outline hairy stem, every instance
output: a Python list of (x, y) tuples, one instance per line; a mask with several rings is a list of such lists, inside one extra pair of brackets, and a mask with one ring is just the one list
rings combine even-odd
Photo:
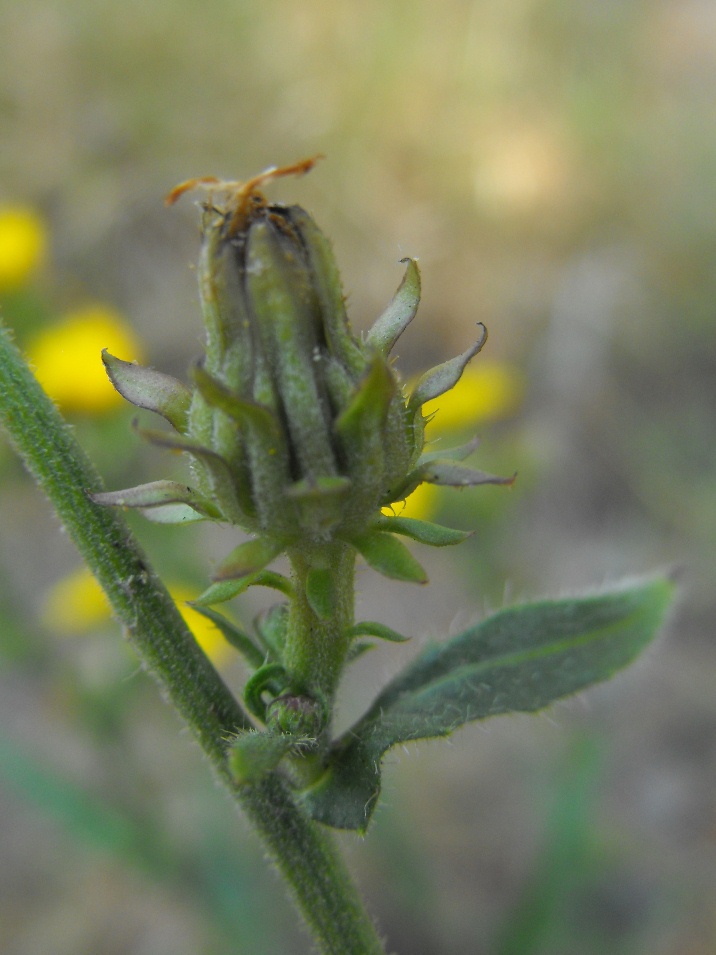
[(76, 442), (72, 432), (30, 372), (5, 328), (0, 327), (0, 420), (26, 466), (50, 500), (83, 557), (103, 587), (136, 652), (157, 681), (210, 760), (216, 775), (229, 789), (262, 836), (272, 858), (289, 885), (293, 899), (313, 933), (320, 951), (329, 955), (382, 955), (383, 946), (331, 838), (296, 806), (286, 785), (277, 777), (269, 777), (257, 786), (236, 787), (226, 762), (227, 740), (250, 725), (249, 719), (194, 640), (167, 591), (155, 575), (127, 525), (117, 512), (94, 504), (86, 494), (102, 488), (101, 479)]

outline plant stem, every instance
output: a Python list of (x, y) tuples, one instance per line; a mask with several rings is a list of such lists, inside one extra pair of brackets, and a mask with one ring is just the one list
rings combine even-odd
[[(350, 644), (349, 631), (353, 624), (355, 550), (350, 545), (337, 541), (315, 546), (315, 553), (308, 553), (293, 549), (289, 551), (295, 586), (295, 596), (290, 605), (288, 626), (283, 660), (286, 668), (301, 689), (322, 699), (330, 712), (333, 708), (333, 699)], [(307, 595), (308, 574), (317, 566), (330, 570), (333, 598), (331, 612), (321, 619), (311, 607)]]
[(168, 593), (149, 566), (143, 552), (119, 513), (92, 503), (86, 493), (101, 490), (101, 480), (49, 398), (45, 394), (13, 344), (8, 330), (0, 326), (0, 419), (24, 463), (52, 503), (82, 555), (104, 589), (136, 652), (157, 681), (208, 757), (217, 776), (226, 785), (263, 837), (272, 859), (288, 883), (295, 902), (325, 955), (383, 955), (383, 946), (331, 838), (296, 805), (285, 783), (276, 775), (255, 786), (236, 787), (226, 762), (227, 742), (234, 734), (250, 727), (250, 721), (193, 638)]

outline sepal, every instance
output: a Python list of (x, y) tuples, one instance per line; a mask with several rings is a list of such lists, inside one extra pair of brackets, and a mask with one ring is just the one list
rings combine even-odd
[(372, 568), (387, 577), (398, 580), (423, 584), (427, 582), (427, 574), (423, 568), (404, 545), (391, 534), (375, 530), (362, 535), (351, 538), (351, 542), (368, 564)]
[[(211, 492), (223, 518), (244, 527), (249, 526), (250, 519), (240, 505), (238, 491), (232, 470), (226, 460), (214, 450), (191, 438), (159, 430), (141, 428), (135, 424), (135, 428), (142, 438), (156, 446), (187, 453), (196, 458), (201, 463), (207, 474)], [(241, 499), (246, 503), (246, 495)]]
[(122, 490), (114, 491), (89, 493), (88, 497), (96, 503), (101, 505), (149, 510), (175, 504), (185, 505), (200, 519), (211, 518), (220, 520), (221, 514), (214, 505), (189, 486), (176, 482), (160, 480)]
[(430, 522), (411, 518), (396, 516), (385, 516), (378, 519), (375, 525), (379, 530), (395, 533), (408, 537), (420, 543), (438, 547), (458, 544), (469, 538), (473, 532), (467, 532), (446, 527)]
[(111, 382), (120, 395), (137, 407), (157, 413), (166, 419), (179, 433), (185, 433), (188, 426), (188, 416), (192, 393), (180, 382), (171, 376), (137, 364), (116, 358), (105, 349), (102, 352), (102, 359)]
[(424, 482), (442, 486), (462, 487), (475, 486), (486, 484), (512, 486), (516, 478), (516, 473), (509, 477), (496, 476), (491, 474), (454, 463), (452, 461), (434, 460), (416, 472), (421, 475), (419, 483)]
[[(389, 642), (400, 643), (409, 641), (410, 637), (406, 637), (389, 627), (378, 622), (370, 621), (361, 621), (352, 626), (348, 631), (348, 635), (352, 638), (359, 636), (372, 636)], [(367, 644), (366, 649), (372, 647), (372, 644)]]
[(457, 384), (466, 366), (473, 357), (480, 352), (487, 339), (487, 329), (481, 324), (482, 334), (475, 344), (463, 353), (439, 365), (425, 373), (418, 381), (409, 399), (409, 407), (412, 411), (416, 411), (425, 403), (447, 392)]
[(243, 543), (234, 549), (221, 563), (212, 576), (215, 581), (223, 581), (243, 578), (261, 571), (283, 551), (283, 544), (270, 538), (260, 537)]
[(238, 579), (224, 580), (212, 584), (197, 598), (189, 603), (194, 607), (207, 607), (230, 600), (244, 592), (251, 586), (260, 586), (272, 588), (281, 592), (291, 599), (294, 594), (294, 588), (291, 582), (287, 577), (272, 571), (263, 570)]
[(373, 347), (383, 355), (387, 356), (400, 336), (415, 316), (420, 302), (421, 286), (420, 274), (416, 259), (407, 258), (400, 261), (408, 264), (402, 281), (389, 305), (371, 328), (366, 337), (366, 343)]

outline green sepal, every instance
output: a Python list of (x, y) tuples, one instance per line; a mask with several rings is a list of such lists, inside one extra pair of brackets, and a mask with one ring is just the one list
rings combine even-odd
[(201, 518), (219, 519), (221, 515), (211, 502), (206, 500), (192, 488), (178, 482), (159, 480), (127, 489), (115, 491), (90, 493), (88, 497), (96, 503), (101, 505), (149, 510), (172, 504), (182, 504), (187, 506)]
[(608, 678), (632, 662), (652, 640), (664, 618), (675, 589), (670, 579), (657, 578), (636, 586), (589, 597), (536, 602), (502, 610), (445, 643), (429, 647), (382, 690), (366, 714), (335, 743), (323, 776), (301, 795), (304, 804), (315, 820), (340, 828), (365, 830), (380, 792), (380, 759), (390, 747), (413, 740), (448, 735), (465, 723), (509, 712), (534, 712)]
[(475, 437), (463, 445), (448, 449), (438, 449), (422, 453), (418, 461), (418, 467), (422, 466), (434, 461), (463, 461), (473, 453), (478, 448), (480, 441), (479, 437)]
[(426, 572), (405, 546), (391, 534), (375, 530), (363, 535), (351, 538), (351, 542), (368, 564), (372, 568), (387, 577), (398, 580), (423, 584), (427, 582), (427, 576)]
[(214, 624), (232, 647), (242, 654), (251, 667), (259, 669), (266, 661), (266, 652), (257, 646), (251, 637), (220, 613), (207, 607), (199, 606), (194, 602), (188, 602), (191, 607)]
[(455, 386), (469, 361), (482, 349), (487, 338), (487, 329), (482, 325), (482, 335), (470, 348), (463, 353), (435, 367), (424, 374), (419, 380), (409, 398), (409, 407), (412, 411), (416, 411), (425, 403), (445, 393)]
[(290, 440), (302, 473), (328, 476), (337, 474), (336, 464), (330, 437), (330, 420), (317, 369), (317, 355), (320, 362), (320, 329), (322, 316), (312, 283), (313, 278), (303, 259), (295, 236), (289, 236), (272, 217), (253, 221), (247, 237), (244, 279), (246, 294), (250, 297), (253, 319), (282, 404)]
[(313, 479), (301, 479), (282, 491), (288, 499), (297, 506), (301, 526), (320, 535), (338, 524), (344, 515), (344, 502), (353, 484), (348, 477), (339, 476), (335, 477), (321, 477)]
[(283, 551), (284, 547), (282, 543), (267, 537), (260, 537), (245, 542), (236, 547), (221, 563), (212, 576), (213, 581), (222, 581), (242, 578), (261, 571)]
[(209, 519), (206, 515), (201, 514), (188, 505), (176, 503), (178, 504), (168, 504), (139, 510), (143, 517), (153, 523), (168, 525), (188, 524), (201, 522)]
[(247, 681), (244, 687), (244, 699), (247, 709), (261, 721), (266, 722), (266, 713), (267, 707), (262, 697), (263, 692), (270, 692), (274, 697), (279, 695), (285, 689), (288, 682), (288, 676), (283, 666), (278, 663), (267, 663), (257, 669)]
[(420, 274), (416, 259), (404, 258), (400, 263), (407, 263), (405, 274), (391, 302), (366, 335), (366, 343), (375, 348), (386, 357), (400, 336), (415, 316), (420, 302), (421, 286)]
[(421, 476), (418, 483), (424, 482), (442, 486), (464, 487), (488, 484), (511, 486), (516, 478), (516, 473), (509, 477), (496, 476), (448, 461), (442, 460), (435, 460), (424, 466), (414, 473), (415, 477)]
[(269, 773), (274, 770), (285, 757), (296, 750), (300, 742), (295, 737), (252, 731), (241, 735), (232, 740), (228, 758), (229, 769), (236, 785), (248, 785), (258, 783)]
[(252, 586), (261, 586), (274, 589), (281, 592), (290, 598), (294, 597), (294, 586), (288, 578), (274, 571), (263, 570), (238, 579), (224, 580), (212, 584), (197, 598), (190, 603), (194, 608), (210, 606), (230, 600), (238, 596)]
[[(352, 626), (348, 631), (348, 635), (352, 638), (359, 636), (370, 636), (391, 642), (398, 643), (408, 642), (410, 638), (406, 637), (389, 627), (378, 622), (368, 621), (361, 621)], [(368, 648), (372, 647), (372, 644), (367, 644)]]
[(322, 323), (330, 352), (356, 376), (362, 374), (367, 363), (364, 352), (352, 335), (346, 309), (341, 281), (330, 242), (311, 217), (297, 205), (286, 210), (291, 223), (300, 231), (302, 245), (306, 254), (311, 275), (311, 280), (321, 309)]
[(416, 519), (397, 516), (383, 516), (377, 520), (375, 526), (381, 530), (406, 536), (418, 542), (431, 546), (446, 546), (461, 543), (471, 536), (473, 532), (467, 532), (446, 527), (434, 523)]
[(191, 373), (194, 383), (207, 404), (224, 412), (237, 422), (266, 437), (269, 441), (282, 442), (281, 427), (276, 415), (268, 408), (238, 395), (207, 372), (201, 364), (196, 364), (192, 369)]
[(166, 419), (179, 433), (185, 433), (188, 425), (188, 415), (192, 396), (190, 391), (179, 381), (171, 376), (137, 364), (116, 358), (105, 349), (102, 352), (102, 359), (111, 382), (120, 395), (137, 407), (157, 413)]
[(327, 620), (334, 615), (337, 603), (337, 597), (334, 574), (332, 568), (311, 568), (308, 572), (306, 579), (306, 598), (312, 610), (320, 619)]
[(346, 407), (335, 422), (336, 433), (346, 446), (356, 445), (359, 447), (365, 443), (367, 436), (381, 431), (387, 415), (391, 400), (396, 391), (396, 381), (386, 360), (381, 355), (374, 355), (367, 372), (359, 384)]
[(215, 495), (215, 504), (219, 506), (222, 517), (241, 526), (247, 526), (247, 516), (239, 506), (235, 483), (230, 466), (223, 457), (210, 448), (188, 437), (163, 431), (142, 428), (134, 425), (140, 436), (155, 446), (188, 453), (199, 460), (208, 474), (212, 491)]

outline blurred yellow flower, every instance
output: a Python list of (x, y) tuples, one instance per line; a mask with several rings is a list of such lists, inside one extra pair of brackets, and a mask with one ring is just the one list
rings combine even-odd
[[(111, 616), (110, 606), (104, 592), (95, 578), (87, 568), (82, 567), (56, 582), (45, 595), (40, 617), (42, 622), (47, 628), (64, 635), (69, 634), (87, 632), (109, 620)], [(205, 617), (187, 605), (186, 601), (198, 596), (181, 585), (168, 587), (181, 614), (200, 646), (215, 665), (221, 666), (229, 661), (234, 652), (215, 625)]]
[(48, 393), (64, 411), (92, 413), (101, 413), (120, 405), (122, 400), (110, 383), (101, 360), (101, 349), (108, 348), (112, 354), (127, 360), (142, 360), (143, 350), (131, 329), (118, 313), (105, 305), (91, 305), (64, 315), (56, 324), (42, 330), (27, 348), (28, 357), (40, 382)]
[(47, 243), (47, 233), (43, 222), (35, 212), (27, 207), (0, 207), (0, 290), (14, 289), (24, 284), (44, 259)]
[(87, 568), (81, 567), (55, 583), (45, 595), (41, 612), (41, 621), (48, 628), (63, 634), (88, 631), (111, 618), (110, 606), (104, 592), (95, 578)]
[(524, 391), (524, 380), (520, 371), (512, 364), (481, 359), (474, 367), (468, 365), (454, 389), (422, 406), (425, 417), (434, 416), (427, 426), (428, 431), (449, 431), (468, 430), (474, 427), (506, 418), (515, 412), (521, 403)]

